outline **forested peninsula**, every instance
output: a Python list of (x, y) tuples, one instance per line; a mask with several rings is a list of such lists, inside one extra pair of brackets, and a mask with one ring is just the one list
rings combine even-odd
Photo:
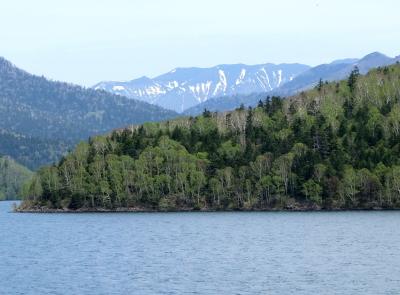
[(63, 158), (58, 164), (41, 168), (23, 188), (25, 200), (17, 210), (24, 211), (94, 211), (98, 210), (123, 211), (239, 210), (282, 210), (389, 209), (400, 208), (400, 64), (393, 66), (376, 69), (361, 77), (356, 68), (347, 80), (329, 83), (321, 81), (313, 89), (288, 98), (268, 97), (255, 108), (241, 108), (227, 113), (211, 113), (205, 110), (201, 116), (180, 118), (160, 123), (149, 123), (115, 131), (105, 136), (92, 137), (88, 142), (81, 142), (74, 151)]

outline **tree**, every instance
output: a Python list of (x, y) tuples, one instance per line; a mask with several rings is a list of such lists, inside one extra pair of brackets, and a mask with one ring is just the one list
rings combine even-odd
[(263, 206), (264, 203), (268, 205), (271, 203), (272, 195), (274, 187), (272, 175), (266, 175), (266, 176), (262, 176), (262, 177), (257, 183), (257, 187), (259, 192), (260, 198), (260, 202)]
[(326, 173), (327, 169), (326, 165), (319, 163), (314, 166), (314, 176), (318, 183), (321, 183)]
[(263, 176), (268, 172), (269, 173), (271, 169), (272, 161), (272, 156), (269, 152), (265, 154), (257, 156), (256, 160), (254, 162), (250, 163), (250, 166), (252, 170), (254, 176), (260, 181)]
[(200, 197), (201, 191), (204, 186), (206, 183), (206, 178), (202, 170), (194, 170), (190, 175), (190, 181), (191, 185), (194, 189), (195, 193), (196, 193), (197, 201), (198, 206), (200, 206)]
[(341, 184), (341, 192), (345, 198), (349, 199), (352, 205), (356, 205), (356, 195), (359, 191), (358, 192), (357, 179), (357, 174), (355, 170), (350, 166), (345, 166), (343, 176)]
[(396, 202), (400, 202), (400, 166), (396, 165), (397, 166), (392, 167), (388, 173), (387, 176), (387, 180), (389, 185), (390, 191), (389, 199), (390, 203)]
[(22, 189), (24, 183), (30, 180), (33, 174), (32, 172), (25, 167), (19, 164), (11, 158), (7, 156), (0, 157), (0, 200), (14, 200), (21, 197)]
[(389, 122), (392, 132), (395, 136), (399, 136), (400, 132), (400, 104), (397, 104), (393, 106), (389, 114)]
[(351, 93), (354, 94), (356, 88), (356, 84), (358, 79), (360, 75), (359, 70), (357, 66), (355, 66), (353, 70), (351, 72), (348, 79), (347, 84), (349, 88)]
[(40, 176), (37, 174), (33, 176), (26, 190), (26, 194), (24, 197), (25, 200), (29, 200), (34, 201), (41, 200), (43, 195), (43, 188), (42, 188)]
[(322, 78), (320, 78), (319, 83), (318, 81), (317, 87), (316, 87), (319, 92), (321, 92), (324, 84)]
[(322, 203), (321, 192), (322, 194), (322, 187), (316, 182), (312, 179), (308, 179), (303, 185), (303, 189), (302, 191), (306, 197), (306, 199), (308, 199), (313, 202), (319, 205)]
[(292, 167), (294, 156), (292, 153), (288, 153), (288, 154), (280, 156), (279, 158), (274, 161), (275, 171), (276, 175), (279, 176), (284, 186), (284, 191), (285, 195), (288, 195), (289, 181), (291, 180), (292, 174)]

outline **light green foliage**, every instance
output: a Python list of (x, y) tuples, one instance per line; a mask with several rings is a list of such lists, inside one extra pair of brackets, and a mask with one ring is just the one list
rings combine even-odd
[(12, 200), (19, 199), (22, 193), (21, 189), (24, 183), (30, 180), (33, 174), (31, 171), (15, 162), (15, 161), (8, 157), (0, 157), (0, 200)]
[(357, 174), (355, 170), (350, 166), (346, 166), (344, 170), (343, 176), (341, 184), (341, 195), (342, 193), (344, 199), (348, 199), (352, 204), (354, 204), (356, 200), (356, 195), (358, 192), (358, 183)]
[(33, 201), (37, 201), (41, 199), (44, 201), (46, 200), (45, 195), (44, 197), (43, 191), (41, 175), (37, 173), (32, 177), (31, 181), (25, 184), (23, 190), (22, 189), (23, 195), (23, 199), (26, 200)]
[(340, 118), (343, 116), (343, 108), (342, 106), (343, 102), (339, 101), (337, 97), (333, 95), (332, 96), (328, 96), (322, 101), (321, 112), (321, 113), (326, 120), (330, 127), (335, 131), (337, 131), (339, 127)]
[(227, 161), (231, 161), (238, 157), (241, 151), (241, 149), (240, 145), (234, 143), (230, 140), (227, 141), (221, 144), (221, 146), (218, 151), (220, 157), (226, 160)]
[(388, 119), (389, 125), (391, 129), (391, 133), (395, 135), (395, 136), (399, 136), (400, 134), (400, 104), (398, 103), (396, 104), (395, 104), (389, 114)]
[(303, 185), (303, 192), (307, 199), (319, 205), (322, 203), (321, 192), (322, 194), (322, 188), (318, 183), (311, 179), (309, 180), (307, 180)]

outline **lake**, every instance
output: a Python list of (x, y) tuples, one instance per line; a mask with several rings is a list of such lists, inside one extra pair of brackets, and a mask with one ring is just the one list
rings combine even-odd
[(12, 202), (0, 202), (0, 294), (160, 294), (400, 294), (400, 211), (374, 212), (253, 212), (199, 213), (92, 213), (70, 214), (30, 214), (10, 213)]

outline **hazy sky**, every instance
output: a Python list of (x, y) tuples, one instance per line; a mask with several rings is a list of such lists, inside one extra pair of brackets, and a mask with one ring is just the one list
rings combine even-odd
[(269, 62), (299, 62), (313, 65), (344, 57), (360, 57), (373, 51), (380, 51), (390, 56), (400, 55), (400, 0), (277, 0), (273, 1), (263, 0), (111, 0), (0, 0), (0, 54), (25, 70), (54, 79), (90, 86), (101, 80), (128, 80), (145, 75), (152, 77), (177, 67), (194, 66), (206, 67), (224, 63), (242, 63), (253, 64)]

